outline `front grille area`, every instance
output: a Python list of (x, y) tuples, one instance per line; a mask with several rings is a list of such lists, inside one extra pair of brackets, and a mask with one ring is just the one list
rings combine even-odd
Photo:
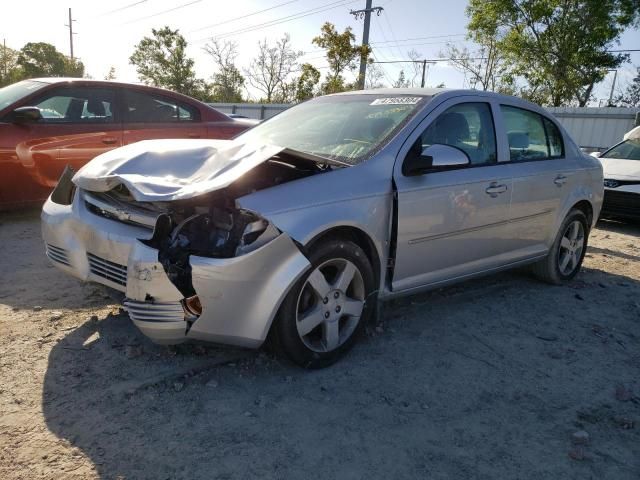
[(155, 225), (157, 217), (163, 212), (151, 203), (137, 202), (130, 198), (117, 195), (115, 191), (107, 192), (85, 192), (83, 193), (86, 209), (96, 215), (101, 216), (119, 222), (146, 228), (153, 229)]
[(49, 259), (55, 262), (68, 266), (70, 266), (67, 250), (59, 247), (54, 246), (50, 244), (46, 244), (46, 254)]
[(640, 217), (640, 194), (621, 191), (609, 190), (604, 191), (603, 213), (606, 214), (634, 217)]
[(107, 260), (88, 252), (87, 255), (91, 273), (95, 275), (106, 279), (122, 286), (126, 286), (127, 274), (127, 267)]
[(164, 321), (169, 322), (184, 321), (184, 311), (180, 302), (160, 303), (141, 302), (128, 299), (124, 301), (124, 305), (132, 320), (147, 321)]

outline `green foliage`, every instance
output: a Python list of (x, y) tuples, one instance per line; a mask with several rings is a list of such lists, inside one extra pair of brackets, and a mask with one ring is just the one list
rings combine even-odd
[(296, 82), (296, 89), (295, 100), (299, 102), (306, 100), (313, 97), (321, 75), (319, 71), (309, 63), (306, 63), (301, 66), (301, 73)]
[(243, 101), (242, 90), (245, 84), (245, 79), (235, 65), (235, 61), (237, 57), (237, 44), (234, 42), (213, 40), (203, 48), (212, 57), (218, 71), (213, 75), (212, 92), (211, 101), (226, 103), (235, 103)]
[(170, 89), (180, 93), (204, 100), (208, 100), (208, 87), (204, 81), (196, 78), (194, 67), (194, 60), (186, 55), (187, 42), (177, 29), (173, 30), (166, 26), (161, 29), (152, 29), (152, 37), (144, 37), (135, 48), (134, 52), (129, 59), (130, 63), (135, 66), (140, 79), (146, 84)]
[(363, 56), (366, 62), (370, 52), (369, 48), (355, 45), (355, 37), (350, 27), (346, 28), (343, 33), (338, 32), (333, 24), (326, 22), (321, 29), (321, 34), (313, 39), (312, 43), (319, 47), (327, 50), (326, 55), (329, 66), (329, 71), (321, 87), (322, 93), (326, 94), (339, 92), (356, 88), (357, 84), (346, 84), (342, 74), (348, 69), (353, 71), (358, 67), (359, 61)]
[(84, 74), (84, 66), (81, 61), (69, 59), (52, 45), (44, 42), (29, 42), (22, 47), (18, 54), (16, 62), (19, 71), (14, 74), (19, 79), (43, 77), (82, 77)]
[(468, 29), (472, 39), (482, 45), (495, 40), (496, 54), (509, 63), (512, 75), (525, 79), (527, 86), (521, 91), (524, 96), (543, 104), (559, 105), (572, 101), (583, 107), (589, 100), (595, 84), (603, 79), (608, 69), (615, 68), (627, 60), (627, 56), (608, 52), (616, 44), (625, 28), (637, 22), (640, 5), (636, 0), (470, 0), (467, 12), (470, 18)]
[(4, 48), (0, 48), (0, 87), (2, 87), (16, 82), (21, 79), (21, 71), (18, 66), (17, 62), (18, 58), (18, 52), (8, 47)]
[(107, 74), (108, 75), (105, 75), (104, 79), (108, 81), (117, 79), (116, 78), (116, 70), (114, 66), (111, 66)]

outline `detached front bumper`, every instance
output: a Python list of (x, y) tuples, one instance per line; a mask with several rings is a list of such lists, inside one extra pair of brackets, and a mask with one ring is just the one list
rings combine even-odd
[(286, 234), (281, 234), (268, 243), (239, 257), (222, 259), (191, 256), (193, 284), (202, 304), (202, 314), (196, 319), (186, 318), (182, 305), (183, 296), (170, 281), (158, 259), (158, 251), (140, 242), (152, 237), (151, 229), (124, 223), (97, 215), (87, 209), (83, 192), (79, 190), (70, 206), (56, 204), (49, 199), (44, 206), (42, 214), (42, 230), (47, 256), (56, 267), (82, 280), (96, 282), (123, 292), (127, 295), (124, 304), (133, 323), (154, 342), (166, 344), (180, 343), (190, 338), (248, 347), (258, 347), (263, 343), (282, 300), (291, 287), (309, 267), (309, 262)]

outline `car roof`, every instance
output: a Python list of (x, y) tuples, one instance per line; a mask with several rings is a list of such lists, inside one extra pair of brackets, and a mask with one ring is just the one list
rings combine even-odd
[(49, 84), (66, 83), (81, 83), (85, 84), (90, 83), (101, 84), (116, 85), (130, 87), (150, 88), (162, 90), (165, 90), (172, 93), (178, 93), (167, 89), (143, 84), (143, 83), (120, 82), (109, 80), (99, 80), (86, 78), (70, 77), (43, 77), (39, 78), (32, 78), (27, 80)]

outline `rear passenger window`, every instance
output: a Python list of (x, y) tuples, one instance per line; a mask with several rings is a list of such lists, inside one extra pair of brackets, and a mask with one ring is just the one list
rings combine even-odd
[(564, 147), (561, 133), (555, 124), (548, 119), (547, 118), (543, 118), (545, 129), (549, 143), (550, 153), (550, 158), (559, 158), (564, 156)]
[(524, 109), (501, 105), (501, 110), (504, 120), (510, 152), (510, 160), (519, 161), (556, 158), (562, 157), (564, 152), (562, 137), (557, 127), (549, 120), (537, 113)]
[(125, 96), (126, 107), (125, 112), (125, 121), (131, 123), (166, 123), (199, 121), (199, 111), (194, 107), (174, 100), (170, 98), (137, 91), (126, 91)]
[(462, 103), (448, 109), (436, 118), (422, 134), (422, 149), (435, 144), (441, 144), (455, 147), (466, 153), (470, 160), (471, 165), (478, 165), (491, 164), (497, 162), (495, 133), (490, 106), (486, 103)]

